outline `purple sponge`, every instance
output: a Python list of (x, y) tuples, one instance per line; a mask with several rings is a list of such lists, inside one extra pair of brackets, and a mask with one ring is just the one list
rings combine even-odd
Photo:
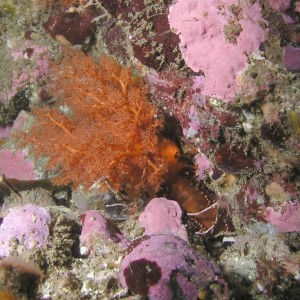
[(48, 226), (51, 221), (51, 217), (49, 213), (45, 208), (29, 204), (25, 205), (26, 206), (10, 209), (8, 215), (4, 218), (2, 223), (0, 227), (0, 256), (10, 256), (10, 240), (15, 239), (20, 243), (30, 249), (34, 247), (41, 248), (47, 241), (49, 234), (49, 228)]
[(161, 235), (145, 236), (135, 241), (129, 249), (129, 252), (123, 259), (120, 266), (119, 278), (121, 285), (125, 288), (129, 288), (133, 293), (148, 297), (155, 300), (182, 299), (197, 299), (199, 290), (204, 288), (217, 278), (217, 274), (219, 274), (219, 269), (211, 262), (206, 258), (198, 254), (183, 240), (175, 236), (159, 234)]

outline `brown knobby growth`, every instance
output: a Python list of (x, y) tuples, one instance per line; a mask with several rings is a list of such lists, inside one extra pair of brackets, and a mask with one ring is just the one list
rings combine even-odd
[[(166, 159), (160, 155), (160, 139), (157, 133), (158, 129), (162, 122), (157, 119), (157, 110), (149, 101), (147, 97), (147, 90), (141, 78), (134, 76), (132, 72), (107, 56), (102, 56), (98, 65), (91, 56), (87, 56), (80, 52), (67, 52), (64, 57), (62, 63), (53, 67), (53, 93), (61, 99), (60, 106), (52, 107), (45, 107), (34, 109), (33, 113), (37, 120), (28, 133), (22, 135), (23, 145), (32, 144), (32, 150), (35, 155), (46, 155), (49, 159), (47, 168), (59, 167), (60, 175), (54, 179), (54, 184), (63, 184), (72, 183), (76, 187), (81, 184), (88, 189), (93, 183), (106, 178), (112, 187), (118, 190), (123, 190), (131, 196), (136, 196), (144, 192), (151, 194), (157, 191), (162, 182), (162, 177), (166, 170)], [(70, 111), (61, 108), (62, 106), (67, 107)]]

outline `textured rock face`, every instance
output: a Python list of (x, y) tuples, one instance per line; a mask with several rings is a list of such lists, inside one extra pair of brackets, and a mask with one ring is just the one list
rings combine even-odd
[(268, 207), (266, 208), (264, 216), (267, 221), (275, 227), (276, 231), (276, 232), (280, 233), (289, 232), (300, 232), (300, 204), (298, 203), (284, 202), (281, 207), (279, 211), (275, 211), (272, 207)]
[(99, 249), (99, 241), (102, 241), (100, 245), (104, 246), (110, 242), (120, 243), (119, 244), (125, 247), (127, 243), (117, 228), (111, 223), (99, 212), (95, 210), (89, 210), (80, 216), (81, 222), (83, 226), (82, 227), (80, 238), (81, 251), (86, 248), (90, 252), (94, 253), (98, 251), (97, 245)]
[(288, 71), (295, 72), (299, 72), (300, 70), (300, 48), (294, 47), (290, 45), (284, 47), (284, 59), (283, 57), (284, 66)]
[(41, 207), (29, 204), (22, 207), (10, 209), (8, 215), (4, 218), (2, 223), (0, 227), (0, 256), (6, 256), (10, 255), (10, 243), (13, 238), (25, 246), (29, 249), (34, 247), (41, 248), (47, 243), (49, 234), (49, 225), (51, 221), (51, 217), (49, 213), (46, 209)]
[(195, 72), (203, 71), (205, 75), (205, 86), (203, 91), (205, 95), (216, 97), (228, 101), (233, 100), (239, 87), (236, 81), (236, 76), (238, 72), (245, 68), (247, 61), (247, 55), (253, 52), (258, 52), (260, 44), (266, 39), (266, 30), (261, 27), (262, 20), (260, 11), (261, 9), (258, 3), (252, 5), (246, 1), (242, 1), (238, 4), (232, 0), (216, 0), (210, 1), (184, 0), (180, 0), (170, 7), (169, 19), (170, 25), (180, 37), (180, 49), (187, 65)]
[(27, 157), (23, 151), (18, 151), (15, 153), (8, 149), (4, 149), (0, 151), (0, 174), (4, 174), (7, 178), (12, 178), (22, 180), (31, 180), (36, 179), (36, 177), (34, 171), (34, 164), (25, 158)]
[(286, 11), (290, 5), (291, 4), (291, 0), (268, 0), (269, 5), (275, 10), (282, 12)]
[(208, 259), (197, 254), (186, 242), (179, 238), (174, 236), (159, 234), (161, 235), (145, 236), (138, 240), (130, 247), (129, 252), (124, 258), (121, 263), (119, 277), (122, 286), (129, 288), (132, 292), (143, 296), (147, 296), (151, 299), (161, 300), (174, 299), (197, 299), (199, 289), (204, 287), (214, 280), (219, 271)]
[(145, 229), (144, 233), (145, 235), (158, 234), (170, 234), (178, 236), (186, 241), (188, 240), (187, 233), (185, 228), (182, 224), (181, 217), (182, 219), (182, 211), (179, 205), (176, 201), (165, 199), (167, 198), (153, 198), (150, 202), (146, 207), (143, 213), (140, 215), (139, 220), (141, 224)]

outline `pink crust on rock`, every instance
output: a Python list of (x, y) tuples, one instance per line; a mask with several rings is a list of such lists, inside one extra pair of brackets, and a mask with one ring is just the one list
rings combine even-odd
[[(206, 95), (219, 98), (225, 101), (232, 101), (239, 89), (236, 79), (237, 73), (246, 67), (247, 59), (247, 55), (253, 52), (258, 52), (260, 44), (266, 39), (266, 31), (260, 26), (261, 16), (261, 8), (258, 3), (250, 4), (246, 1), (224, 0), (180, 0), (170, 7), (169, 20), (171, 28), (175, 29), (180, 38), (180, 49), (187, 65), (195, 72), (203, 71), (205, 75), (205, 86), (203, 92)], [(224, 32), (225, 26), (232, 26), (232, 21), (242, 29), (236, 38), (236, 42), (229, 42), (226, 38)], [(236, 3), (240, 10), (237, 16), (230, 12), (230, 6)]]
[(291, 3), (291, 0), (268, 0), (269, 5), (275, 10), (282, 12), (286, 11), (289, 7)]
[(82, 224), (82, 229), (80, 237), (80, 242), (81, 246), (87, 247), (90, 251), (94, 252), (95, 241), (100, 240), (104, 242), (113, 242), (120, 243), (123, 247), (127, 246), (127, 243), (120, 232), (118, 232), (118, 229), (103, 216), (100, 212), (94, 210), (90, 210), (79, 216)]
[(269, 223), (273, 225), (278, 233), (291, 232), (300, 232), (300, 203), (296, 203), (286, 202), (282, 204), (282, 205), (279, 212), (274, 211), (274, 209), (270, 207), (267, 207), (265, 211), (264, 217)]
[[(201, 256), (190, 247), (188, 243), (177, 237), (170, 235), (153, 235), (151, 236), (145, 236), (133, 242), (129, 249), (129, 253), (124, 257), (120, 265), (119, 279), (122, 287), (128, 288), (135, 294), (149, 297), (149, 299), (161, 300), (182, 299), (192, 299), (196, 300), (198, 295), (198, 289), (206, 287), (213, 281), (218, 281), (218, 274), (220, 274), (218, 267), (205, 257)], [(171, 284), (178, 287), (178, 289), (169, 288)]]
[(139, 221), (144, 228), (145, 228), (144, 235), (159, 234), (169, 234), (178, 236), (184, 240), (188, 242), (188, 238), (186, 230), (181, 221), (182, 215), (182, 211), (179, 205), (176, 201), (165, 199), (167, 198), (153, 198), (145, 208), (144, 212), (139, 216)]
[(6, 217), (4, 217), (3, 221), (0, 227), (0, 256), (6, 256), (10, 255), (10, 240), (15, 239), (20, 243), (27, 247), (29, 249), (36, 247), (36, 248), (40, 248), (47, 243), (49, 234), (49, 225), (51, 221), (51, 217), (49, 213), (45, 208), (28, 204), (22, 207), (14, 208), (10, 209)]
[(34, 172), (34, 164), (26, 159), (24, 152), (20, 151), (18, 151), (15, 153), (8, 149), (4, 149), (0, 151), (0, 174), (4, 174), (7, 178), (12, 178), (22, 180), (32, 180), (36, 179), (36, 176)]
[(299, 72), (300, 70), (300, 48), (294, 47), (290, 45), (284, 47), (284, 59), (283, 57), (284, 66), (288, 71), (295, 72)]

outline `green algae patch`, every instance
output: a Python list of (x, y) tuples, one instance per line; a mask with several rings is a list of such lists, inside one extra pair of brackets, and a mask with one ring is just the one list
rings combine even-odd
[(295, 133), (297, 138), (300, 139), (300, 112), (292, 111), (288, 113), (288, 116), (289, 120)]
[(0, 5), (0, 13), (1, 13), (7, 16), (14, 17), (16, 14), (16, 9), (15, 5), (7, 1)]

